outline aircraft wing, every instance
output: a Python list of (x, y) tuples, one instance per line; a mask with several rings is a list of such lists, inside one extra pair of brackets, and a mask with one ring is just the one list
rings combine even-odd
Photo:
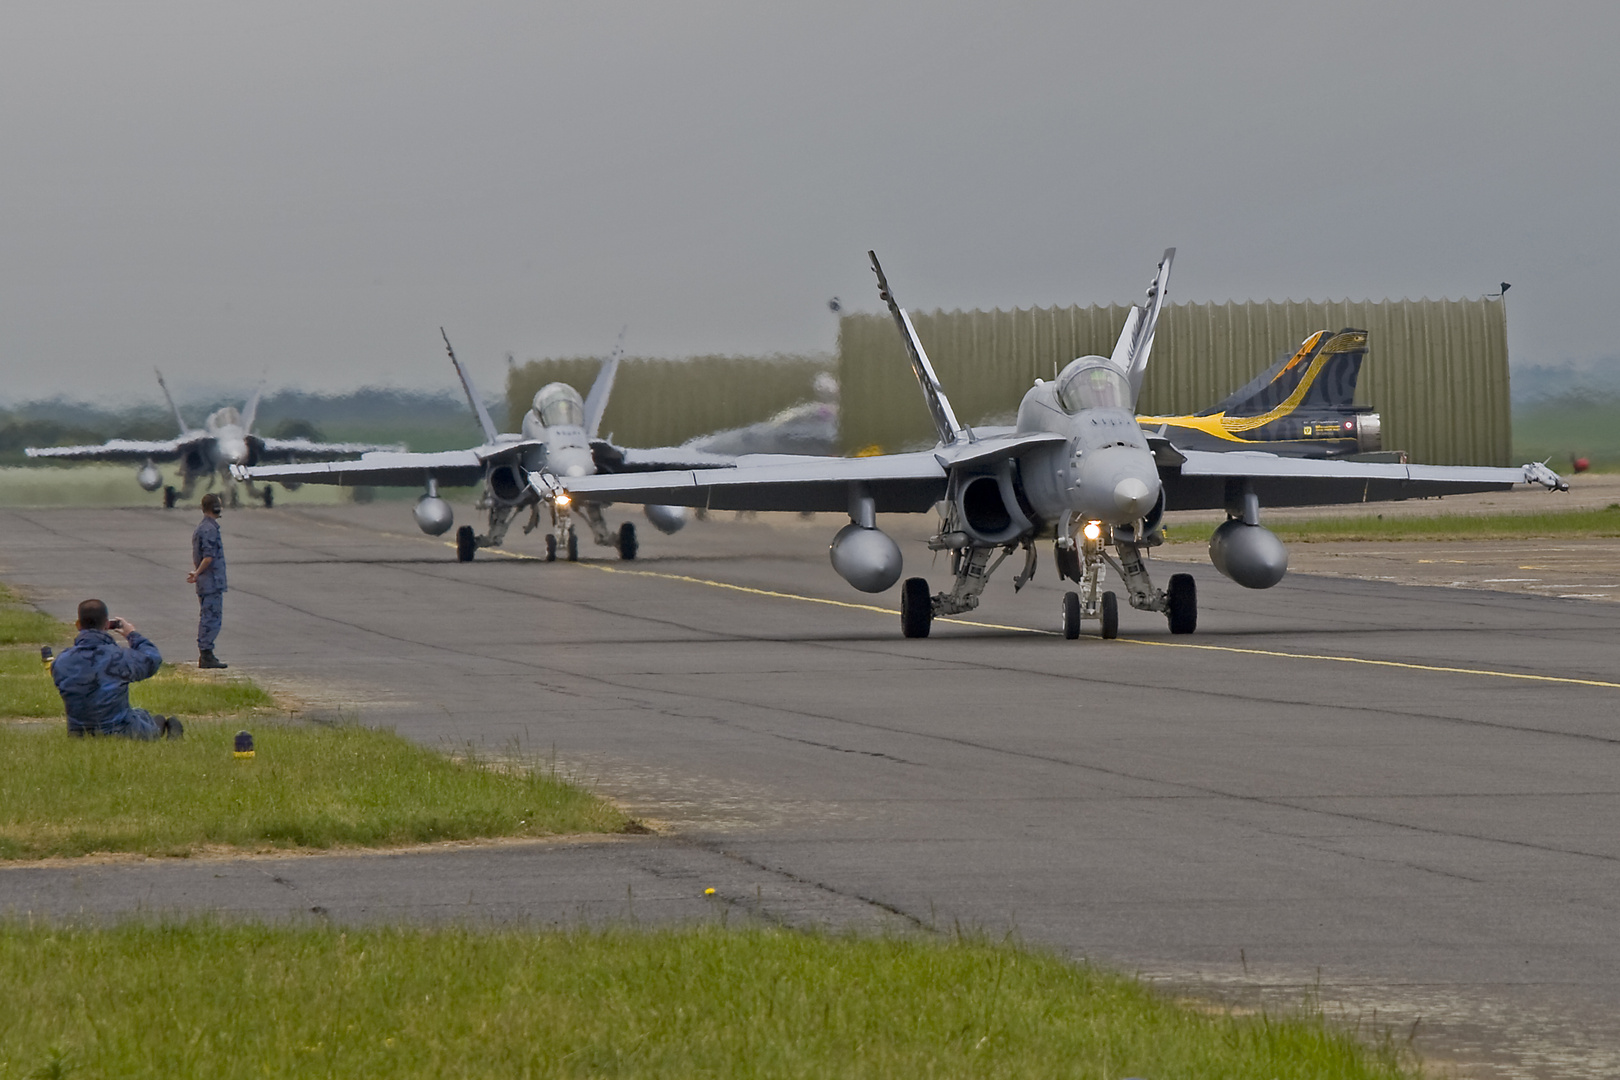
[(195, 431), (173, 440), (136, 440), (114, 439), (102, 444), (90, 445), (26, 448), (24, 452), (29, 458), (44, 458), (122, 462), (165, 462), (177, 460), (195, 445), (214, 438), (205, 431)]
[(517, 459), (526, 448), (540, 444), (532, 439), (468, 449), (428, 453), (396, 452), (372, 452), (352, 461), (336, 461), (232, 468), (238, 479), (261, 481), (272, 480), (359, 486), (421, 486), (429, 476), (447, 486), (467, 486), (483, 481), (487, 465)]
[(624, 502), (690, 506), (718, 510), (847, 512), (853, 488), (871, 495), (879, 512), (924, 512), (945, 495), (948, 474), (934, 450), (863, 458), (820, 458), (783, 455), (746, 455), (735, 459), (734, 466), (610, 474), (556, 481), (531, 472), (531, 481), (544, 496), (560, 483), (577, 499), (594, 502)]
[(1567, 490), (1568, 484), (1544, 466), (1534, 463), (1512, 468), (1427, 465), (1284, 457), (1263, 453), (1236, 451), (1218, 452), (1175, 449), (1160, 440), (1152, 440), (1169, 509), (1216, 509), (1228, 505), (1228, 485), (1251, 486), (1263, 507), (1301, 506), (1390, 501), (1509, 489), (1521, 483), (1536, 483), (1555, 490)]

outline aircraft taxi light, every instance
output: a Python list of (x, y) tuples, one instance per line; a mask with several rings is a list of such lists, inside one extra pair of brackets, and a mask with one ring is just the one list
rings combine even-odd
[(1085, 524), (1083, 531), (1086, 539), (1094, 541), (1100, 537), (1101, 531), (1101, 524), (1097, 521), (1090, 521)]

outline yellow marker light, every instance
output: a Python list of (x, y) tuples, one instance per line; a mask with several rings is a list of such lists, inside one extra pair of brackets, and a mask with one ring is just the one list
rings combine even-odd
[(1101, 527), (1100, 522), (1094, 521), (1090, 521), (1084, 526), (1083, 533), (1086, 539), (1091, 540), (1096, 540), (1100, 537), (1101, 531)]

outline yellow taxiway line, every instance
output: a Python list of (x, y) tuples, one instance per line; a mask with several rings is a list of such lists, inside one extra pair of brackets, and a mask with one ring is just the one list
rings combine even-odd
[[(1308, 654), (1230, 646), (1124, 638), (1117, 639), (1128, 644), (1357, 665), (1447, 674), (1455, 674), (1607, 689), (1620, 689), (1620, 682), (1497, 670), (1435, 665), (1328, 654)], [(705, 586), (759, 596), (819, 604), (874, 613), (892, 617), (898, 614), (897, 610), (878, 606), (757, 588), (695, 576), (643, 570), (630, 570), (598, 563), (576, 563), (575, 565), (607, 573), (658, 579)], [(935, 621), (979, 628), (1055, 636), (1057, 631), (955, 618), (940, 618)], [(494, 553), (525, 560), (540, 561), (536, 557), (498, 549), (485, 549)]]

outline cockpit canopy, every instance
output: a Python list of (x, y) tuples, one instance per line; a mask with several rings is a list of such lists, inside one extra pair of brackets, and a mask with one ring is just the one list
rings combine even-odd
[(533, 409), (545, 426), (582, 426), (584, 422), (584, 405), (580, 394), (570, 385), (561, 382), (548, 384), (540, 389), (535, 395), (532, 403)]
[(209, 425), (215, 429), (227, 426), (240, 426), (242, 419), (238, 410), (231, 406), (225, 406), (213, 413), (209, 418)]
[(1059, 403), (1069, 414), (1092, 408), (1132, 408), (1132, 403), (1128, 380), (1108, 359), (1097, 356), (1077, 358), (1064, 368), (1058, 377), (1056, 392)]

